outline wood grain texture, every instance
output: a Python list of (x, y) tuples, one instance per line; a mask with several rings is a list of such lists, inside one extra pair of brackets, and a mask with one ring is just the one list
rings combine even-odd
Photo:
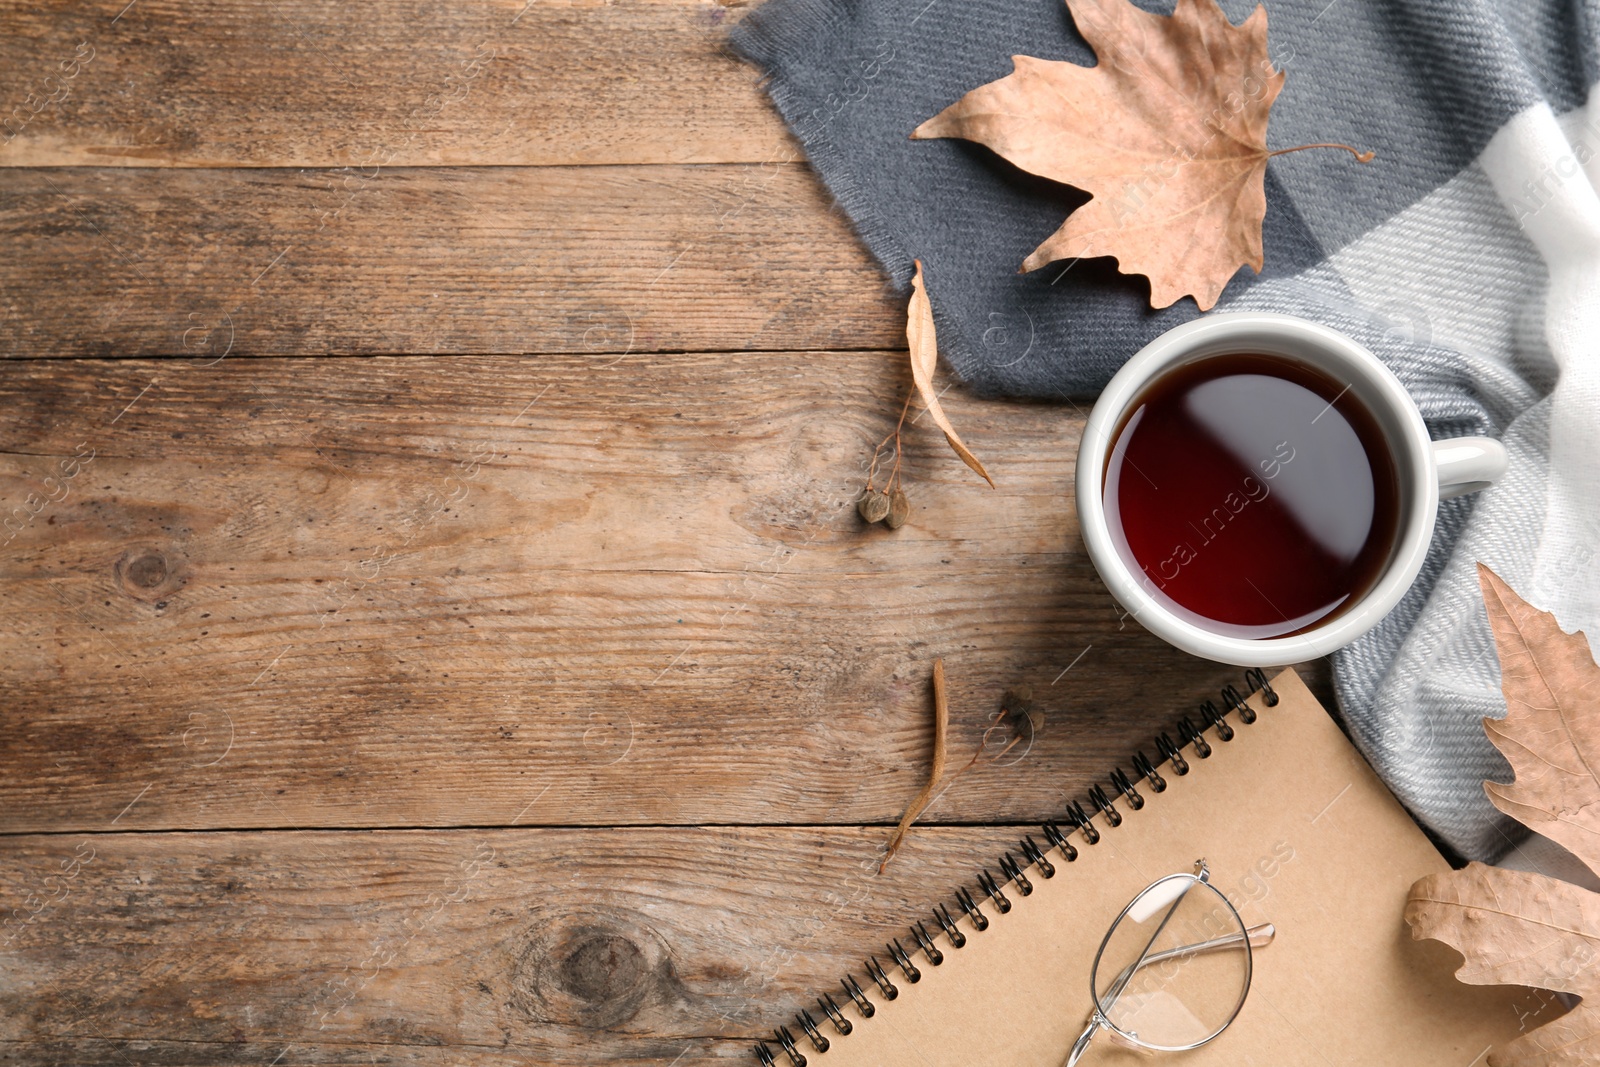
[(203, 4), (166, 0), (24, 3), (6, 0), (0, 14), (0, 166), (255, 166), (280, 167), (758, 162), (797, 159), (800, 152), (757, 85), (758, 73), (728, 52), (724, 39), (739, 7), (701, 0), (487, 0), (444, 5), (407, 0), (383, 0), (353, 5), (314, 0), (210, 0)]
[(920, 829), (882, 877), (873, 874), (885, 835), (879, 827), (165, 834), (101, 834), (0, 839), (0, 961), (10, 987), (0, 1006), (0, 1056), (21, 1064), (61, 1060), (85, 1065), (311, 1064), (755, 1064), (750, 1044), (849, 973), (863, 975), (862, 960), (928, 913), (1018, 841), (1012, 828)]
[[(1083, 555), (1070, 503), (1080, 410), (943, 395), (952, 419), (1000, 483), (990, 492), (919, 422), (907, 436), (912, 521), (898, 532), (860, 526), (851, 506), (905, 392), (904, 311), (724, 36), (743, 5), (690, 0), (378, 0), (354, 6), (316, 0), (0, 0), (0, 357), (0, 438), (0, 1064), (755, 1065), (749, 1046), (950, 892), (1238, 672), (1178, 654), (1121, 616)], [(952, 681), (952, 763), (973, 752), (1005, 687), (1030, 684), (1047, 720), (1035, 742), (940, 794), (884, 876), (872, 875), (889, 829), (925, 774), (931, 736), (928, 672), (942, 654)], [(864, 41), (862, 77), (841, 110), (870, 92), (874, 49)]]
[(0, 735), (0, 805), (6, 829), (100, 829), (147, 788), (116, 828), (505, 825), (537, 789), (548, 788), (542, 820), (565, 824), (893, 822), (924, 772), (931, 726), (928, 680), (933, 657), (945, 656), (951, 679), (953, 753), (971, 752), (1006, 686), (1032, 684), (1050, 718), (1043, 735), (1016, 767), (976, 770), (927, 813), (933, 821), (1045, 818), (1237, 672), (1179, 654), (1122, 618), (1083, 553), (1069, 502), (1081, 419), (1068, 407), (976, 402), (948, 393), (949, 413), (1000, 484), (990, 491), (955, 459), (931, 426), (911, 428), (904, 475), (914, 514), (905, 529), (863, 528), (853, 509), (874, 444), (889, 430), (908, 382), (900, 352), (605, 357), (168, 361), (12, 361), (0, 376), (0, 496), (12, 527), (0, 556), (0, 592), (12, 727)]
[(496, 168), (307, 172), (267, 170), (0, 169), (0, 352), (12, 357), (181, 355), (204, 358), (342, 353), (462, 353), (611, 352), (889, 347), (904, 344), (904, 308), (804, 166)]

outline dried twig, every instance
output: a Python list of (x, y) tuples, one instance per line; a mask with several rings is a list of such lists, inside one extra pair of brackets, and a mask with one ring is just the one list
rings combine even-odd
[(948, 723), (948, 704), (942, 658), (936, 660), (933, 669), (933, 682), (935, 717), (935, 733), (933, 758), (927, 782), (907, 808), (889, 842), (886, 853), (878, 869), (880, 875), (897, 851), (915, 818), (923, 811), (944, 773), (946, 758), (946, 739)]
[[(1000, 707), (983, 733), (977, 749), (967, 763), (945, 778), (948, 707), (943, 664), (941, 659), (934, 664), (935, 734), (935, 753), (927, 782), (905, 811), (888, 845), (878, 870), (880, 875), (897, 852), (914, 821), (963, 774), (981, 761), (991, 763), (997, 762), (1023, 740), (1031, 740), (1043, 724), (1043, 713), (1033, 709), (1030, 691), (1024, 688), (1019, 691), (1006, 690)], [(985, 760), (984, 755), (996, 731), (1006, 730), (1008, 717), (1015, 733), (999, 751)]]
[(870, 495), (874, 490), (874, 481), (883, 449), (892, 442), (893, 446), (893, 465), (889, 479), (884, 489), (886, 494), (899, 487), (899, 476), (902, 454), (902, 432), (913, 394), (908, 392), (895, 430), (880, 441), (875, 450), (869, 469), (866, 491)]

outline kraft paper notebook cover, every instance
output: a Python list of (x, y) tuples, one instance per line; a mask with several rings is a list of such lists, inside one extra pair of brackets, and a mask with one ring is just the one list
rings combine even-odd
[[(922, 948), (915, 933), (899, 935), (920, 978), (914, 985), (884, 946), (862, 946), (876, 956), (898, 996), (889, 1001), (870, 970), (852, 976), (875, 1011), (865, 1018), (842, 984), (828, 992), (852, 1030), (846, 1037), (814, 1008), (757, 1052), (765, 1060), (786, 1066), (804, 1057), (814, 1067), (1060, 1067), (1091, 1011), (1090, 964), (1106, 929), (1124, 905), (1150, 882), (1206, 858), (1214, 884), (1228, 895), (1248, 924), (1274, 923), (1277, 939), (1256, 952), (1249, 996), (1233, 1026), (1207, 1046), (1185, 1053), (1139, 1053), (1117, 1047), (1100, 1035), (1082, 1065), (1209, 1065), (1459, 1067), (1482, 1063), (1489, 1048), (1538, 1023), (1529, 990), (1461, 985), (1451, 975), (1460, 958), (1438, 942), (1413, 940), (1401, 914), (1413, 881), (1448, 866), (1294, 673), (1286, 670), (1248, 700), (1254, 723), (1231, 687), (1223, 699), (1234, 708), (1217, 727), (1214, 706), (1203, 712), (1211, 755), (1200, 759), (1195, 743), (1158, 745), (1164, 757), (1178, 751), (1190, 769), (1180, 777), (1170, 761), (1155, 768), (1167, 787), (1156, 793), (1148, 777), (1130, 781), (1144, 801), (1137, 811), (1124, 794), (1106, 795), (1123, 817), (1115, 828), (1099, 809), (1092, 820), (1100, 841), (1090, 845), (1082, 828), (1061, 829), (1077, 860), (1055, 846), (1043, 855), (1055, 874), (1047, 879), (1036, 862), (1022, 869), (1032, 893), (1010, 878), (997, 886), (1012, 906), (1003, 915), (983, 882), (966, 890), (989, 923), (979, 931), (958, 901), (945, 903), (966, 943), (956, 949), (934, 920)], [(928, 943), (944, 958), (931, 966)], [(1153, 769), (1141, 757), (1134, 765), (1142, 774)], [(822, 1053), (808, 1030), (827, 1041)]]

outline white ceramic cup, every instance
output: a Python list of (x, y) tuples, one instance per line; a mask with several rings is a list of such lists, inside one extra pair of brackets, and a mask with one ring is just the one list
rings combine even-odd
[[(1289, 315), (1243, 312), (1210, 315), (1172, 329), (1143, 348), (1113, 377), (1092, 410), (1079, 449), (1076, 477), (1078, 515), (1088, 554), (1116, 600), (1145, 627), (1174, 646), (1201, 657), (1230, 664), (1261, 667), (1288, 664), (1329, 654), (1370, 630), (1397, 604), (1420, 570), (1432, 537), (1438, 500), (1487, 488), (1507, 470), (1507, 453), (1496, 440), (1472, 437), (1433, 442), (1415, 405), (1395, 375), (1367, 349), (1335, 330)], [(1103, 494), (1108, 451), (1126, 412), (1151, 382), (1176, 366), (1198, 359), (1226, 353), (1265, 353), (1305, 362), (1344, 382), (1377, 420), (1398, 469), (1399, 523), (1388, 564), (1364, 595), (1329, 620), (1295, 635), (1257, 639), (1221, 634), (1172, 612), (1152, 592), (1153, 583), (1119, 554), (1109, 531)]]

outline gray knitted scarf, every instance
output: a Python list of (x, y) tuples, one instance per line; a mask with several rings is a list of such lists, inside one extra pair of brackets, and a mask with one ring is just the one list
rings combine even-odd
[[(1284, 311), (1337, 327), (1379, 354), (1408, 387), (1434, 436), (1499, 435), (1513, 457), (1507, 481), (1481, 495), (1444, 502), (1427, 566), (1407, 597), (1376, 630), (1333, 657), (1341, 715), (1358, 745), (1410, 810), (1445, 843), (1468, 858), (1497, 859), (1519, 834), (1488, 805), (1480, 783), (1510, 772), (1483, 734), (1481, 717), (1504, 715), (1497, 664), (1472, 565), (1482, 559), (1570, 630), (1600, 623), (1600, 429), (1600, 106), (1587, 106), (1596, 82), (1600, 0), (1272, 0), (1269, 51), (1289, 79), (1271, 114), (1272, 147), (1337, 140), (1377, 150), (1377, 162), (1358, 168), (1342, 153), (1297, 153), (1270, 163), (1263, 274), (1240, 272), (1218, 308)], [(1099, 259), (1018, 275), (1015, 267), (1085, 196), (1020, 172), (981, 147), (961, 141), (909, 141), (908, 132), (972, 88), (1010, 73), (1014, 54), (1094, 64), (1062, 0), (768, 0), (734, 28), (732, 46), (767, 74), (766, 86), (824, 182), (896, 284), (908, 286), (914, 256), (926, 263), (943, 352), (965, 383), (980, 395), (1091, 396), (1145, 341), (1199, 313), (1191, 300), (1152, 312), (1146, 283)], [(1256, 0), (1223, 0), (1231, 21), (1243, 21)], [(1143, 8), (1167, 14), (1171, 0), (1136, 0)]]

